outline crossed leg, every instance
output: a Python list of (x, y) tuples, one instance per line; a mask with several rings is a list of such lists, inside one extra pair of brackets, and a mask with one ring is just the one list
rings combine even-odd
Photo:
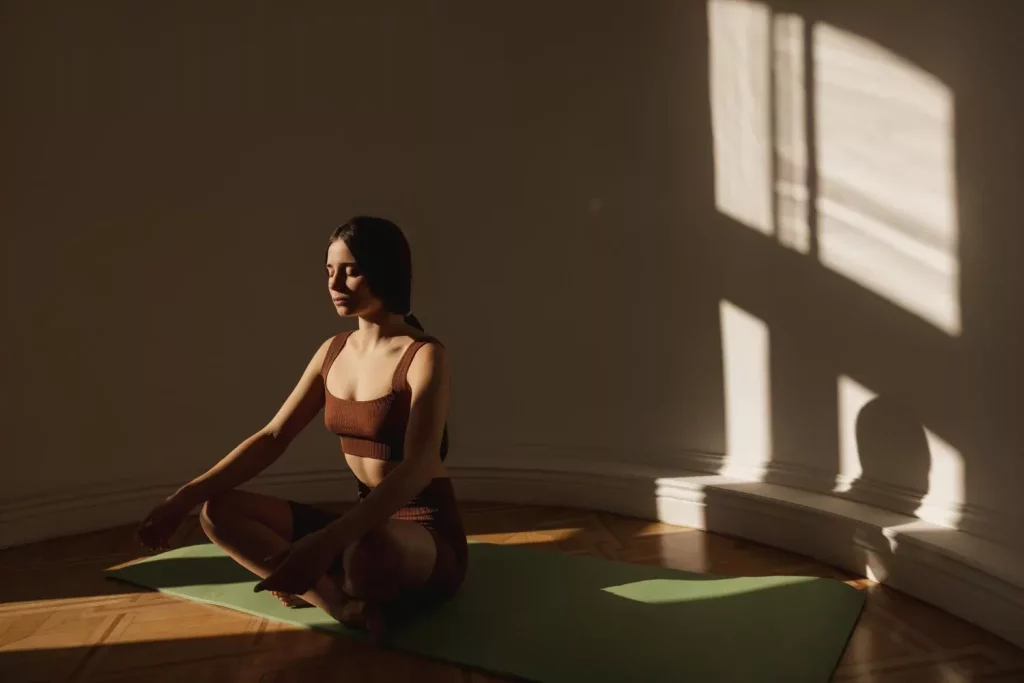
[[(322, 576), (308, 592), (296, 597), (323, 610), (346, 625), (367, 628), (374, 639), (382, 635), (385, 627), (378, 605), (395, 597), (401, 591), (418, 587), (424, 584), (432, 571), (437, 551), (431, 533), (415, 522), (391, 519), (382, 526), (368, 533), (344, 550), (342, 574)], [(209, 499), (202, 507), (199, 520), (207, 536), (238, 562), (262, 579), (273, 571), (263, 560), (279, 552), (291, 544), (292, 522), (291, 508), (286, 500), (246, 491), (232, 490)], [(286, 604), (296, 601), (292, 596), (279, 595)]]

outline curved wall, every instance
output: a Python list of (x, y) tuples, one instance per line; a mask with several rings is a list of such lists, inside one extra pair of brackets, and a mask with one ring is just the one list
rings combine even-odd
[[(495, 8), (464, 2), (438, 9), (411, 3), (283, 8), (197, 4), (158, 8), (123, 2), (92, 8), (6, 4), (0, 47), (4, 64), (5, 231), (4, 476), (0, 482), (0, 545), (11, 545), (136, 520), (158, 497), (215, 461), (271, 418), (321, 341), (341, 327), (326, 296), (320, 262), (324, 240), (337, 222), (355, 213), (383, 213), (407, 228), (416, 259), (415, 311), (453, 352), (452, 465), (466, 496), (593, 506), (744, 535), (874, 574), (1021, 643), (1020, 612), (1022, 432), (1015, 411), (1021, 368), (1016, 177), (1020, 93), (1009, 87), (1022, 56), (1013, 29), (1021, 9), (1013, 2), (790, 3), (716, 0), (704, 3), (566, 3)], [(310, 500), (343, 496), (336, 440), (315, 424), (256, 485)]]

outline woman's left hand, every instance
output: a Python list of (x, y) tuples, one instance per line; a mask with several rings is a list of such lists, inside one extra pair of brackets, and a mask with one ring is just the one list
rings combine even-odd
[(254, 587), (254, 592), (270, 590), (299, 595), (303, 594), (315, 586), (317, 582), (327, 571), (334, 560), (343, 550), (321, 530), (307, 535), (279, 553), (267, 559), (268, 564), (275, 569)]

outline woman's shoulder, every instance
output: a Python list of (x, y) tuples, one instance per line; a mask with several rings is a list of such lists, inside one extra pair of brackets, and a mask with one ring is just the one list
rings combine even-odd
[(412, 341), (405, 345), (405, 362), (411, 365), (417, 366), (426, 364), (432, 366), (443, 365), (447, 356), (447, 350), (441, 340), (423, 331), (419, 331), (414, 335), (410, 335)]
[(413, 338), (413, 342), (419, 342), (423, 345), (429, 345), (433, 344), (443, 348), (444, 346), (443, 342), (435, 336), (422, 332), (421, 332)]
[(417, 342), (430, 343), (435, 343), (442, 346), (444, 345), (439, 338), (430, 333), (411, 326), (402, 332), (407, 339), (406, 344), (409, 344)]
[(406, 383), (409, 387), (420, 388), (432, 383), (437, 379), (445, 377), (449, 374), (449, 364), (448, 353), (444, 346), (436, 339), (429, 335), (420, 334), (413, 343), (409, 345), (400, 365), (404, 370)]

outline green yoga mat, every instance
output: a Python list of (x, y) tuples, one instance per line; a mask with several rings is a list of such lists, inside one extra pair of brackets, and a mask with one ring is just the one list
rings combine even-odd
[[(556, 551), (471, 542), (468, 575), (459, 594), (446, 604), (392, 631), (385, 645), (471, 668), (544, 683), (653, 681), (823, 683), (829, 680), (863, 607), (864, 597), (855, 589), (837, 580), (812, 577), (724, 577), (564, 554)], [(345, 628), (316, 608), (288, 609), (267, 592), (253, 593), (256, 578), (213, 544), (204, 544), (175, 549), (121, 568), (108, 570), (105, 575), (173, 595), (347, 637), (365, 638), (364, 634)]]

